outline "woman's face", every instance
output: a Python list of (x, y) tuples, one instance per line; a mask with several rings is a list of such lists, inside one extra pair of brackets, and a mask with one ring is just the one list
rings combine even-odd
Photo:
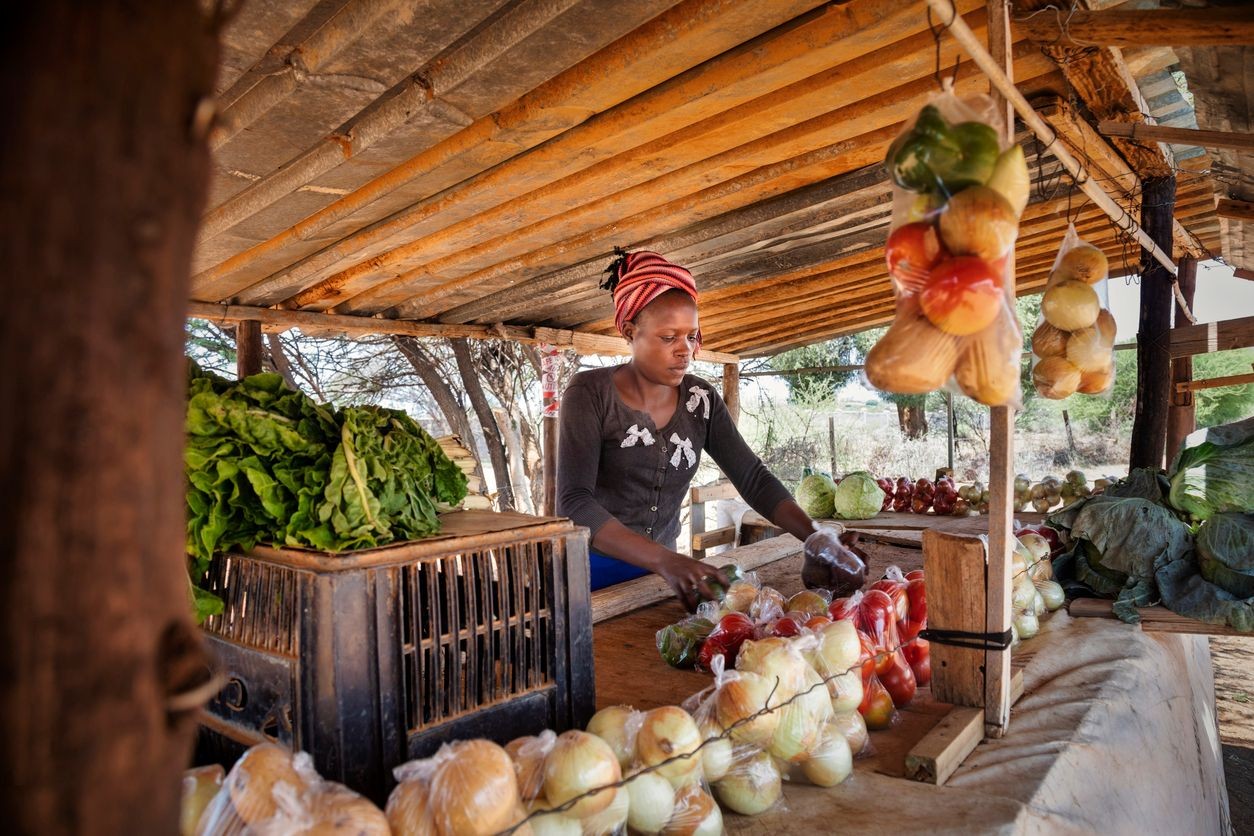
[(697, 349), (698, 317), (696, 304), (690, 297), (680, 291), (669, 291), (646, 306), (632, 322), (625, 323), (624, 334), (631, 344), (633, 362), (638, 372), (650, 382), (668, 386), (678, 386), (688, 370)]

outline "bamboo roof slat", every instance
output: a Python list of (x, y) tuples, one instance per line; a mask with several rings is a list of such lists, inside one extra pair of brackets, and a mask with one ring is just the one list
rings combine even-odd
[[(780, 0), (766, 4), (749, 0), (427, 0), (419, 7), (390, 0), (275, 0), (226, 30), (219, 108), (226, 124), (214, 137), (217, 172), (197, 250), (191, 296), (211, 319), (223, 310), (279, 328), (548, 340), (586, 352), (620, 353), (609, 297), (598, 285), (615, 246), (652, 249), (691, 267), (701, 291), (708, 360), (762, 354), (886, 323), (893, 313), (892, 289), (882, 263), (892, 195), (880, 162), (903, 122), (936, 91), (937, 49), (922, 0)], [(1017, 85), (1114, 204), (1135, 218), (1142, 178), (1177, 174), (1175, 253), (1220, 254), (1238, 222), (1216, 216), (1209, 158), (1176, 161), (1164, 145), (1098, 134), (1096, 119), (1141, 122), (1150, 111), (1132, 76), (1172, 67), (1172, 48), (1119, 50), (1035, 43), (1027, 27), (1015, 26), (1012, 47)], [(1109, 255), (1114, 275), (1137, 269), (1123, 234), (1091, 202), (1059, 181), (1058, 163), (1029, 140), (1024, 143), (1037, 188), (1022, 220), (1017, 249), (1017, 292), (1041, 289), (1068, 220)], [(959, 44), (942, 32), (938, 56), (947, 73), (958, 62), (958, 94), (984, 93), (987, 81)], [(959, 0), (955, 7), (979, 40), (985, 38), (985, 3)], [(1019, 17), (1046, 3), (1022, 0)]]

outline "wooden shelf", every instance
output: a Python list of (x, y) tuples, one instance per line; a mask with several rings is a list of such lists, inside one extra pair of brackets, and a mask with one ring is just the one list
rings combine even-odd
[[(1137, 613), (1141, 616), (1140, 628), (1146, 632), (1158, 632), (1231, 636), (1254, 638), (1254, 634), (1240, 632), (1224, 625), (1216, 625), (1179, 615), (1160, 606), (1138, 608)], [(1069, 614), (1074, 617), (1091, 617), (1115, 619), (1112, 609), (1113, 601), (1089, 598), (1072, 600), (1068, 607)]]

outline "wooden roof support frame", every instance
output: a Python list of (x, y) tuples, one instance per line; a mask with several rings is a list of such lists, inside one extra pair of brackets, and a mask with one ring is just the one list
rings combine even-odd
[[(996, 91), (1007, 99), (1031, 131), (1040, 139), (1047, 149), (1075, 179), (1079, 188), (1110, 217), (1115, 224), (1130, 235), (1174, 278), (1177, 274), (1177, 267), (1173, 260), (1107, 192), (1091, 178), (1084, 174), (1083, 164), (1067, 149), (1064, 143), (1056, 142), (1057, 135), (1020, 93), (1006, 74), (959, 15), (950, 0), (928, 0), (929, 5), (937, 14), (946, 31), (963, 45), (972, 59), (989, 78)], [(1195, 321), (1190, 310), (1180, 294), (1178, 284), (1172, 283), (1173, 290), (1189, 321)]]
[[(217, 322), (254, 321), (271, 328), (287, 329), (295, 327), (314, 331), (333, 332), (353, 336), (381, 334), (427, 337), (512, 340), (532, 344), (546, 344), (583, 354), (621, 356), (631, 353), (621, 337), (542, 327), (456, 325), (356, 316), (337, 315), (259, 307), (189, 302), (186, 316)], [(702, 349), (696, 358), (703, 362), (726, 364), (738, 363), (739, 357), (733, 354)]]
[(1105, 136), (1130, 138), (1210, 148), (1231, 148), (1247, 150), (1254, 150), (1254, 136), (1246, 133), (1169, 127), (1138, 123), (1104, 120), (1098, 123), (1098, 132)]
[(1133, 47), (1156, 46), (1210, 46), (1254, 44), (1254, 8), (1217, 7), (1213, 8), (1112, 10), (1090, 11), (1081, 9), (1044, 12), (1015, 18), (1015, 27), (1029, 39), (1042, 44), (1055, 45)]

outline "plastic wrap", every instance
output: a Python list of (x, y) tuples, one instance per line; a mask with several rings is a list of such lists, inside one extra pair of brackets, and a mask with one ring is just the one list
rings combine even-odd
[(386, 811), (393, 833), (402, 836), (466, 834), (470, 836), (494, 834), (509, 828), (521, 820), (525, 812), (520, 794), (515, 764), (503, 747), (486, 740), (467, 740), (444, 744), (431, 758), (411, 761), (393, 770), (398, 784), (389, 798)]
[(1032, 336), (1032, 379), (1037, 392), (1048, 399), (1062, 400), (1077, 392), (1089, 395), (1109, 394), (1114, 382), (1114, 344), (1117, 324), (1109, 310), (1107, 258), (1100, 249), (1083, 241), (1076, 232), (1074, 225), (1069, 226), (1051, 271), (1041, 305), (1041, 312)]
[(863, 694), (858, 709), (870, 729), (877, 730), (891, 727), (897, 721), (896, 706), (907, 704), (913, 697), (916, 685), (911, 668), (901, 649), (896, 630), (895, 607), (890, 597), (881, 590), (871, 590), (832, 602), (831, 615), (838, 621), (853, 621), (860, 643), (860, 657)]
[(224, 781), (225, 772), (221, 766), (217, 764), (186, 770), (183, 777), (180, 811), (180, 836), (194, 836), (203, 813), (220, 790)]
[(246, 834), (250, 836), (286, 836), (290, 834), (357, 834), (361, 836), (387, 836), (391, 831), (385, 814), (370, 801), (340, 784), (322, 779), (314, 769), (309, 754), (295, 753), (275, 744), (262, 744), (247, 750), (227, 775), (220, 790), (201, 816), (196, 832), (200, 834)]
[(890, 148), (885, 163), (893, 183), (893, 222), (886, 246), (886, 260), (896, 297), (895, 321), (866, 357), (866, 375), (876, 389), (901, 394), (921, 394), (936, 390), (952, 378), (959, 391), (990, 407), (1018, 403), (1021, 335), (1012, 304), (1013, 277), (1009, 259), (1018, 231), (1018, 222), (1028, 198), (1030, 183), (1022, 150), (1001, 140), (996, 109), (986, 96), (960, 100), (948, 90), (932, 100), (904, 128)]
[(856, 548), (856, 535), (849, 535), (839, 526), (821, 525), (804, 542), (804, 558), (802, 570), (802, 582), (809, 589), (823, 589), (836, 596), (848, 595), (862, 587), (866, 576), (866, 555)]
[(914, 676), (916, 685), (923, 686), (930, 683), (930, 647), (927, 641), (918, 637), (919, 633), (926, 628), (926, 589), (922, 570), (913, 570), (908, 576), (896, 566), (889, 566), (885, 573), (885, 577), (873, 584), (871, 588), (883, 591), (892, 599), (895, 609), (897, 640)]

